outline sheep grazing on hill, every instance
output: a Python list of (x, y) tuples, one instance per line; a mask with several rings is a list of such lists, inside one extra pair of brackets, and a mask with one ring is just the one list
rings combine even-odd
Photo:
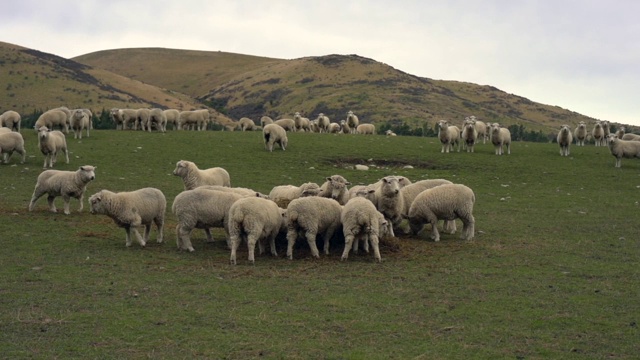
[(640, 158), (640, 141), (626, 140), (618, 139), (617, 135), (613, 134), (609, 134), (606, 140), (611, 153), (616, 159), (615, 167), (621, 167), (621, 158), (632, 158), (636, 157)]
[(272, 118), (268, 116), (262, 116), (260, 120), (260, 124), (263, 128), (268, 124), (270, 124), (274, 122)]
[[(155, 223), (157, 230), (157, 243), (163, 243), (163, 230), (166, 206), (166, 199), (163, 193), (158, 189), (149, 187), (133, 191), (116, 193), (108, 190), (102, 190), (92, 195), (89, 199), (92, 214), (99, 214), (106, 215), (114, 221), (116, 225), (125, 229), (126, 235), (126, 246), (128, 247), (132, 245), (131, 233), (132, 229), (141, 247), (145, 247), (149, 239), (152, 223)], [(137, 229), (141, 225), (145, 225), (144, 237), (141, 237)]]
[(184, 185), (184, 190), (191, 190), (204, 185), (218, 185), (230, 187), (230, 177), (228, 172), (224, 168), (218, 167), (211, 168), (200, 170), (194, 162), (183, 160), (181, 160), (176, 163), (176, 167), (173, 172), (173, 174), (182, 178)]
[(478, 138), (478, 133), (474, 122), (470, 121), (466, 121), (463, 127), (461, 136), (462, 142), (465, 147), (467, 151), (472, 153), (474, 152), (474, 148)]
[(415, 199), (410, 208), (408, 216), (410, 226), (413, 233), (418, 235), (426, 223), (431, 224), (432, 228), (431, 238), (436, 242), (440, 240), (440, 236), (437, 225), (439, 220), (454, 220), (458, 218), (462, 221), (463, 227), (461, 238), (465, 240), (470, 240), (474, 237), (475, 221), (473, 214), (473, 209), (475, 202), (475, 195), (469, 187), (459, 184), (444, 184), (421, 192)]
[(305, 132), (311, 131), (310, 125), (310, 121), (308, 118), (304, 117), (299, 113), (301, 112), (295, 112), (294, 117), (295, 131), (307, 131)]
[(448, 180), (444, 179), (424, 179), (400, 188), (400, 194), (403, 198), (404, 207), (402, 213), (402, 217), (407, 217), (411, 205), (416, 197), (423, 191), (440, 185), (447, 184), (452, 184), (452, 182)]
[(368, 252), (369, 242), (373, 250), (375, 259), (380, 263), (381, 257), (379, 249), (379, 240), (387, 236), (394, 237), (393, 227), (376, 208), (370, 201), (362, 197), (357, 197), (352, 199), (343, 207), (340, 220), (345, 238), (345, 247), (340, 260), (347, 260), (349, 252), (353, 248), (354, 252), (358, 253), (358, 245), (359, 241), (363, 241), (365, 251)]
[(491, 126), (491, 140), (494, 146), (496, 155), (504, 155), (504, 147), (506, 146), (507, 150), (507, 154), (510, 154), (511, 136), (510, 132), (507, 128), (503, 128), (497, 123), (493, 123)]
[(375, 125), (366, 123), (368, 124), (361, 124), (356, 127), (356, 134), (369, 135), (374, 135), (376, 130), (375, 129)]
[(347, 134), (355, 133), (355, 129), (352, 130), (352, 129), (345, 119), (340, 121), (341, 131), (342, 133)]
[(57, 160), (57, 156), (58, 152), (64, 152), (66, 162), (68, 165), (69, 161), (68, 150), (65, 135), (59, 131), (52, 131), (44, 126), (38, 129), (38, 136), (39, 148), (45, 158), (43, 167), (53, 167)]
[(592, 136), (594, 140), (595, 144), (595, 146), (605, 146), (606, 142), (605, 136), (604, 133), (604, 129), (601, 122), (597, 120), (592, 131)]
[(453, 150), (454, 145), (457, 145), (458, 147), (457, 151), (460, 152), (460, 130), (457, 126), (449, 124), (448, 120), (440, 120), (437, 125), (438, 129), (438, 137), (442, 145), (441, 153), (448, 153)]
[(306, 238), (313, 257), (319, 258), (319, 253), (316, 243), (316, 236), (323, 233), (323, 239), (324, 253), (329, 256), (330, 241), (335, 232), (341, 225), (340, 217), (342, 209), (342, 206), (332, 199), (314, 196), (295, 199), (288, 206), (285, 214), (287, 227), (287, 239), (288, 241), (287, 254), (288, 259), (293, 259), (293, 248), (296, 241), (299, 236)]
[(184, 111), (180, 112), (179, 118), (178, 129), (187, 130), (191, 129), (201, 131), (207, 130), (206, 129), (210, 119), (210, 115), (208, 109), (199, 109), (201, 110), (188, 111)]
[(285, 185), (275, 186), (268, 195), (268, 198), (275, 202), (280, 207), (286, 209), (291, 201), (301, 197), (316, 196), (320, 194), (321, 190), (319, 185), (312, 182), (308, 182), (299, 186), (289, 185)]
[(68, 114), (59, 108), (49, 110), (42, 114), (36, 121), (34, 127), (37, 132), (41, 127), (46, 127), (53, 130), (55, 127), (59, 127), (64, 133), (68, 133), (69, 123), (70, 119)]
[(265, 149), (272, 153), (274, 144), (278, 144), (283, 151), (285, 150), (288, 144), (288, 140), (286, 130), (281, 126), (276, 123), (268, 124), (263, 127), (263, 136), (265, 147)]
[(586, 124), (584, 121), (580, 121), (577, 127), (575, 128), (574, 133), (574, 137), (576, 142), (576, 146), (584, 146), (587, 138), (587, 131)]
[(349, 111), (347, 114), (346, 124), (350, 130), (350, 133), (354, 134), (357, 132), (357, 128), (359, 125), (359, 120), (357, 116), (352, 112), (354, 111)]
[(75, 109), (71, 111), (71, 117), (70, 124), (71, 128), (74, 133), (74, 139), (82, 139), (82, 131), (85, 130), (86, 132), (86, 136), (89, 137), (90, 135), (89, 131), (91, 126), (91, 120), (89, 115), (82, 109)]
[(2, 155), (3, 163), (8, 164), (10, 158), (15, 151), (22, 156), (21, 164), (25, 163), (26, 155), (26, 151), (24, 145), (24, 139), (20, 132), (16, 132), (9, 131), (7, 132), (0, 133), (0, 157)]
[(255, 123), (252, 119), (245, 117), (243, 117), (238, 121), (236, 126), (242, 131), (252, 131), (257, 129), (257, 127)]
[(317, 118), (316, 120), (319, 130), (320, 133), (324, 133), (329, 132), (330, 121), (329, 117), (325, 115), (322, 113), (320, 113)]
[(0, 127), (6, 127), (13, 131), (20, 132), (21, 121), (21, 117), (19, 113), (12, 110), (8, 110), (0, 115)]
[(571, 131), (568, 125), (562, 125), (558, 133), (557, 138), (557, 142), (560, 148), (560, 156), (570, 156), (570, 147), (573, 140), (573, 136)]
[(45, 170), (38, 176), (37, 181), (29, 206), (29, 211), (32, 211), (37, 200), (46, 193), (50, 212), (57, 212), (54, 202), (55, 197), (62, 196), (64, 201), (64, 214), (70, 214), (69, 205), (70, 198), (75, 198), (79, 200), (80, 205), (78, 211), (83, 211), (83, 206), (84, 192), (86, 191), (86, 187), (89, 182), (95, 179), (95, 171), (96, 167), (87, 165), (81, 167), (76, 171)]
[(318, 196), (327, 198), (331, 198), (337, 201), (341, 205), (345, 205), (349, 199), (349, 191), (347, 185), (352, 184), (343, 177), (339, 175), (333, 175), (326, 178), (326, 181), (322, 184), (320, 188), (320, 192)]
[(274, 121), (273, 123), (278, 125), (282, 127), (285, 131), (294, 132), (295, 130), (295, 123), (293, 119), (290, 119), (287, 118), (283, 119), (279, 119)]

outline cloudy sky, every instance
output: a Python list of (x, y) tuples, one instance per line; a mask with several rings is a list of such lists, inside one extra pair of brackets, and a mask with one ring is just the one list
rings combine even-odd
[(179, 1), (109, 0), (0, 0), (0, 40), (68, 58), (100, 50), (139, 47), (158, 47), (229, 52), (286, 59), (333, 54), (356, 54), (382, 62), (408, 73), (434, 79), (453, 80), (493, 86), (536, 102), (559, 106), (588, 116), (620, 123), (640, 125), (640, 1), (626, 0), (374, 0), (297, 0), (183, 0)]

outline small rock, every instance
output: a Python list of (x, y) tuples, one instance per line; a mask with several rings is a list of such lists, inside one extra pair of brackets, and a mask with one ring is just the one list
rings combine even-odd
[(369, 167), (365, 165), (363, 165), (357, 164), (356, 166), (355, 164), (355, 169), (358, 170), (366, 171), (369, 170)]

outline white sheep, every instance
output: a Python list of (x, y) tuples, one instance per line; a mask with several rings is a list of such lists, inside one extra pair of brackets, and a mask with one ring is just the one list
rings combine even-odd
[(355, 132), (355, 129), (352, 129), (346, 120), (341, 120), (340, 123), (342, 133), (346, 134), (350, 134)]
[(631, 141), (640, 141), (640, 135), (635, 134), (631, 133), (627, 133), (623, 135), (622, 140)]
[(290, 202), (300, 197), (317, 196), (321, 191), (320, 186), (317, 184), (312, 182), (308, 182), (300, 185), (301, 186), (287, 185), (274, 186), (268, 195), (268, 198), (275, 202), (280, 208), (287, 208)]
[(270, 124), (274, 122), (272, 118), (268, 116), (262, 116), (260, 120), (260, 124), (263, 128), (268, 124)]
[(613, 134), (609, 134), (606, 139), (609, 148), (611, 153), (616, 159), (615, 167), (621, 167), (621, 160), (624, 156), (624, 158), (632, 158), (636, 157), (640, 158), (640, 141), (626, 140), (618, 139), (617, 135)]
[(269, 200), (269, 196), (261, 193), (252, 189), (240, 187), (230, 187), (218, 185), (204, 185), (196, 188), (202, 188), (204, 189), (220, 191), (224, 192), (233, 193), (243, 196), (255, 196), (264, 198)]
[(70, 126), (74, 133), (74, 139), (82, 139), (82, 130), (86, 130), (86, 136), (89, 137), (90, 135), (89, 131), (90, 131), (91, 124), (90, 116), (82, 109), (75, 109), (71, 111), (71, 115)]
[(0, 127), (0, 133), (8, 133), (12, 132), (12, 130), (6, 127)]
[(494, 146), (496, 155), (504, 155), (504, 147), (506, 146), (507, 150), (507, 154), (510, 154), (511, 136), (510, 131), (506, 128), (500, 127), (499, 123), (493, 123), (491, 126), (491, 140)]
[(50, 211), (57, 212), (54, 202), (55, 197), (62, 196), (64, 201), (64, 214), (70, 214), (69, 205), (70, 198), (75, 198), (79, 200), (80, 205), (78, 211), (83, 211), (83, 206), (84, 192), (86, 191), (86, 187), (89, 182), (95, 179), (95, 171), (96, 167), (87, 165), (81, 167), (76, 171), (46, 170), (39, 174), (29, 206), (29, 211), (32, 211), (37, 200), (46, 193)]
[(150, 118), (150, 109), (144, 108), (140, 108), (138, 109), (137, 110), (137, 119), (134, 126), (134, 129), (137, 130), (139, 125), (140, 130), (144, 131), (149, 130), (147, 131), (151, 131)]
[(560, 156), (570, 156), (570, 147), (573, 140), (573, 136), (569, 126), (565, 124), (561, 126), (557, 136), (557, 142), (560, 148)]
[(109, 116), (113, 123), (116, 127), (116, 130), (123, 130), (123, 122), (122, 117), (120, 113), (120, 109), (116, 108), (111, 108), (109, 112)]
[(313, 257), (319, 258), (319, 253), (316, 243), (316, 237), (323, 233), (324, 251), (325, 255), (329, 255), (330, 241), (334, 234), (341, 224), (340, 218), (342, 206), (332, 199), (314, 196), (312, 197), (304, 197), (293, 200), (288, 206), (286, 211), (287, 237), (288, 244), (287, 251), (288, 260), (293, 258), (293, 247), (299, 235), (306, 238)]
[(162, 109), (158, 108), (153, 108), (150, 110), (147, 130), (150, 132), (153, 126), (155, 126), (157, 130), (164, 133), (166, 130), (167, 119), (165, 113)]
[(410, 207), (413, 202), (418, 195), (423, 191), (440, 185), (447, 184), (452, 184), (452, 182), (448, 180), (444, 179), (424, 179), (416, 182), (405, 186), (400, 188), (400, 194), (403, 198), (404, 207), (402, 213), (402, 217), (407, 217), (409, 212)]
[(232, 265), (236, 265), (236, 255), (237, 249), (241, 242), (246, 241), (248, 248), (248, 260), (253, 264), (255, 261), (255, 245), (258, 244), (261, 255), (264, 251), (264, 246), (262, 241), (269, 241), (272, 256), (277, 256), (275, 244), (275, 239), (279, 232), (284, 230), (284, 216), (285, 210), (278, 207), (273, 201), (257, 197), (246, 197), (236, 201), (231, 207), (229, 211), (229, 215), (228, 226), (231, 250), (230, 261)]
[(15, 132), (9, 131), (0, 133), (0, 154), (3, 158), (3, 161), (6, 165), (8, 163), (10, 158), (15, 151), (22, 156), (21, 164), (25, 163), (26, 155), (26, 151), (24, 145), (24, 139), (20, 132)]
[(276, 122), (272, 124), (268, 124), (263, 127), (263, 136), (265, 147), (265, 149), (271, 152), (273, 151), (274, 144), (278, 144), (282, 150), (285, 150), (288, 144), (288, 138), (285, 129)]
[(342, 224), (342, 228), (345, 240), (345, 247), (340, 260), (347, 260), (349, 252), (353, 248), (357, 254), (359, 241), (363, 241), (364, 248), (368, 253), (368, 247), (370, 243), (374, 253), (374, 257), (378, 262), (382, 261), (379, 249), (379, 240), (387, 235), (394, 238), (393, 227), (376, 208), (370, 201), (362, 197), (357, 197), (349, 201), (342, 209), (340, 220)]
[(467, 152), (473, 153), (475, 145), (479, 136), (476, 126), (475, 121), (467, 120), (463, 126), (461, 137), (462, 143), (466, 148)]
[(421, 192), (414, 200), (410, 208), (408, 216), (410, 226), (413, 233), (418, 234), (427, 223), (431, 224), (432, 228), (431, 238), (435, 241), (440, 241), (440, 235), (437, 228), (438, 220), (454, 220), (458, 218), (462, 221), (463, 227), (461, 238), (465, 240), (470, 240), (474, 237), (475, 221), (473, 214), (473, 209), (475, 202), (475, 193), (468, 187), (461, 184), (444, 184)]
[(385, 131), (385, 135), (388, 136), (397, 136), (397, 134), (391, 130), (389, 129)]
[[(148, 187), (133, 191), (125, 192), (114, 192), (107, 190), (102, 190), (92, 195), (89, 199), (90, 209), (92, 214), (99, 214), (106, 215), (114, 221), (116, 225), (125, 229), (126, 235), (126, 247), (132, 246), (131, 231), (132, 229), (140, 245), (144, 248), (149, 239), (152, 223), (155, 223), (157, 230), (157, 243), (163, 243), (163, 230), (166, 206), (166, 199), (163, 193), (159, 189)], [(145, 226), (144, 237), (141, 237), (137, 229), (141, 225)]]
[(245, 117), (243, 117), (237, 122), (236, 127), (237, 127), (242, 131), (252, 131), (257, 129), (257, 127), (255, 123), (252, 119)]
[(458, 147), (457, 151), (460, 152), (460, 129), (456, 126), (451, 124), (446, 120), (440, 120), (437, 125), (438, 129), (438, 137), (442, 145), (441, 153), (448, 153), (453, 150), (454, 145), (457, 145)]
[(604, 132), (605, 132), (601, 122), (600, 121), (596, 121), (594, 125), (594, 127), (592, 131), (592, 136), (594, 140), (595, 144), (595, 146), (605, 146), (606, 140)]
[[(167, 109), (163, 111), (166, 120), (166, 124), (170, 124), (172, 125), (173, 130), (179, 129), (178, 128), (180, 113), (177, 109)], [(166, 130), (166, 125), (165, 126), (165, 132)]]
[(201, 131), (205, 130), (208, 124), (210, 119), (210, 115), (208, 109), (199, 109), (201, 110), (188, 111), (184, 111), (180, 112), (179, 118), (178, 129), (182, 129), (186, 130), (191, 128), (195, 130)]
[(574, 133), (574, 137), (576, 142), (576, 146), (583, 146), (585, 145), (585, 141), (587, 138), (587, 131), (586, 124), (584, 121), (580, 121), (577, 127), (575, 128)]
[(230, 177), (228, 172), (224, 168), (218, 167), (211, 168), (200, 170), (195, 163), (185, 160), (181, 160), (176, 163), (176, 167), (173, 172), (173, 174), (182, 178), (184, 185), (184, 190), (191, 190), (204, 185), (218, 185), (230, 187)]
[(285, 131), (294, 132), (295, 130), (295, 123), (293, 119), (285, 118), (283, 119), (279, 119), (274, 121), (273, 123), (278, 125), (282, 127)]
[(347, 124), (349, 129), (352, 134), (355, 134), (359, 125), (359, 120), (357, 116), (352, 112), (354, 111), (349, 111), (347, 114), (346, 124)]
[(320, 113), (317, 118), (316, 120), (319, 130), (320, 133), (325, 133), (329, 132), (329, 126), (331, 122), (330, 121), (329, 117), (325, 115), (322, 113)]
[(7, 127), (13, 131), (20, 132), (21, 120), (21, 115), (17, 112), (12, 110), (8, 110), (0, 115), (0, 127)]
[(483, 142), (485, 145), (488, 135), (487, 129), (489, 129), (489, 124), (484, 123), (483, 121), (477, 120), (477, 118), (473, 115), (466, 118), (464, 119), (471, 121), (474, 125), (476, 129), (478, 135), (477, 136), (478, 139), (482, 138)]
[(69, 164), (69, 155), (65, 135), (61, 132), (56, 130), (54, 131), (49, 130), (47, 127), (43, 126), (38, 129), (38, 135), (39, 149), (45, 157), (43, 168), (46, 168), (48, 162), (50, 169), (56, 163), (58, 152), (64, 152), (66, 163)]
[(606, 138), (610, 133), (610, 125), (609, 121), (605, 120), (603, 120), (602, 123), (603, 132), (604, 136), (604, 140), (606, 143)]
[(329, 124), (327, 131), (329, 133), (336, 134), (340, 133), (341, 129), (341, 127), (339, 123), (335, 123), (333, 122)]
[(321, 190), (318, 196), (327, 198), (331, 198), (337, 201), (341, 205), (346, 204), (349, 199), (349, 188), (346, 186), (352, 184), (340, 175), (333, 175), (326, 178), (326, 180), (321, 186)]
[(53, 130), (56, 126), (60, 127), (63, 132), (68, 133), (69, 123), (69, 115), (60, 108), (49, 110), (40, 115), (36, 121), (34, 127), (37, 132), (41, 127), (46, 127)]
[(131, 127), (136, 130), (138, 123), (138, 111), (135, 109), (118, 109), (118, 116), (122, 122), (122, 129), (125, 130)]
[(304, 117), (303, 118), (299, 111), (294, 114), (294, 119), (295, 131), (304, 131), (306, 132), (311, 131), (310, 126), (310, 121), (308, 118)]
[(394, 176), (386, 176), (381, 179), (382, 185), (374, 191), (374, 195), (376, 203), (375, 205), (378, 211), (382, 213), (385, 217), (390, 220), (393, 226), (396, 227), (400, 224), (403, 218), (404, 204), (404, 199), (400, 194), (400, 187), (398, 178)]
[(374, 135), (375, 133), (375, 125), (366, 123), (368, 124), (359, 124), (356, 128), (356, 132), (357, 134), (368, 135)]
[(617, 130), (615, 134), (616, 134), (619, 139), (623, 139), (624, 135), (626, 134), (626, 130), (625, 126), (620, 126)]

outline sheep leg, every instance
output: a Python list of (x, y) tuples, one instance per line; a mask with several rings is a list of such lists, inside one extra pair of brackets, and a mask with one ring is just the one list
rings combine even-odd
[(130, 233), (131, 231), (130, 226), (126, 226), (124, 227), (126, 234), (126, 246), (129, 247), (132, 245), (131, 235)]
[(354, 242), (354, 238), (355, 238), (353, 234), (347, 234), (349, 235), (345, 235), (345, 247), (341, 258), (342, 262), (348, 259), (349, 250), (350, 251)]
[(457, 232), (457, 227), (455, 221), (456, 220), (444, 220), (443, 223), (443, 231), (450, 234), (455, 234), (456, 230)]
[(336, 229), (337, 224), (331, 226), (325, 231), (324, 240), (324, 252), (327, 256), (328, 255), (330, 254), (329, 249), (330, 245), (330, 241)]
[(162, 218), (155, 218), (154, 221), (156, 225), (158, 234), (157, 235), (157, 241), (158, 243), (162, 243), (163, 241), (163, 231), (164, 219)]
[(70, 213), (70, 196), (66, 195), (63, 195), (64, 205), (64, 213), (65, 215), (69, 215)]
[(475, 230), (475, 221), (474, 217), (470, 214), (469, 215), (465, 217), (461, 217), (462, 223), (463, 221), (463, 228), (461, 236), (462, 241), (463, 240), (469, 240), (473, 239)]
[(84, 207), (84, 192), (81, 192), (77, 198), (79, 201), (79, 207), (78, 212), (82, 212)]
[(277, 234), (278, 233), (276, 233), (269, 237), (269, 243), (272, 256), (278, 257), (276, 248), (275, 241)]
[(231, 235), (230, 237), (231, 247), (230, 264), (232, 265), (236, 265), (236, 254), (240, 241), (240, 239), (238, 235)]
[(47, 198), (47, 199), (49, 206), (49, 210), (52, 212), (56, 213), (57, 211), (56, 207), (54, 203), (55, 196), (51, 195), (50, 194)]
[(65, 148), (63, 151), (64, 151), (66, 162), (66, 164), (69, 164), (69, 156), (68, 149)]
[(251, 264), (255, 264), (255, 247), (259, 240), (257, 234), (251, 233), (247, 236), (248, 255), (248, 259)]
[(374, 253), (374, 255), (375, 259), (379, 262), (381, 262), (381, 257), (379, 249), (379, 240), (377, 235), (375, 234), (370, 234), (369, 237)]
[(297, 238), (297, 232), (295, 229), (289, 228), (287, 232), (287, 240), (288, 244), (287, 249), (287, 258), (291, 260), (292, 260), (292, 257), (293, 247)]
[(36, 202), (45, 192), (42, 192), (40, 189), (36, 188), (32, 196), (29, 206), (29, 211), (32, 211), (34, 207)]
[(319, 252), (316, 243), (316, 232), (312, 230), (308, 230), (305, 234), (309, 247), (310, 247), (312, 256), (316, 258), (319, 258)]
[(369, 251), (369, 246), (370, 236), (366, 236), (364, 239), (363, 244), (363, 248), (364, 250), (368, 255)]
[(432, 226), (431, 238), (437, 243), (440, 239), (440, 235), (438, 229), (438, 220), (434, 213), (428, 213), (427, 215), (426, 213), (427, 222), (431, 224)]
[(144, 225), (144, 239), (145, 245), (149, 240), (151, 228), (151, 223)]

